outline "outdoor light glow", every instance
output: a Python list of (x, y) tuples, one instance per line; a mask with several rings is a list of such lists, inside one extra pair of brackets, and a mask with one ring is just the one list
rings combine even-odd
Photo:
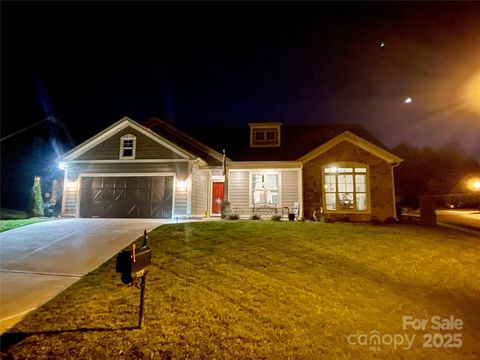
[(480, 178), (473, 178), (469, 180), (468, 180), (467, 184), (467, 188), (470, 190), (476, 191), (480, 191)]
[(411, 101), (413, 101), (411, 97), (407, 97), (406, 99), (405, 97), (404, 103), (408, 104), (413, 102)]
[(77, 183), (77, 181), (66, 180), (65, 182), (65, 186), (67, 190), (76, 190), (78, 186)]
[(473, 183), (473, 188), (478, 191), (479, 189), (480, 191), (480, 181), (476, 181), (474, 182)]
[(184, 180), (182, 180), (177, 182), (177, 190), (184, 191), (187, 189), (187, 182)]
[(65, 170), (67, 166), (66, 162), (58, 162), (58, 168), (61, 170)]
[(465, 95), (466, 101), (469, 107), (480, 113), (480, 73), (479, 73), (474, 76), (472, 81), (468, 83), (468, 84), (465, 90)]

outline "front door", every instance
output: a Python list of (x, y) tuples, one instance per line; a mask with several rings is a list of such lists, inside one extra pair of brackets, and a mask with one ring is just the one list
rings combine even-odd
[(212, 185), (212, 214), (220, 214), (221, 212), (221, 205), (223, 201), (224, 197), (224, 183), (222, 182), (213, 182)]

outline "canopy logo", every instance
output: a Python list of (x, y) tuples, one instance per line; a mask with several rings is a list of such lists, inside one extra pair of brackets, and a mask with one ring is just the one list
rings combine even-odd
[(381, 334), (378, 330), (374, 330), (369, 333), (359, 334), (352, 334), (347, 337), (347, 340), (350, 345), (356, 345), (367, 346), (372, 351), (382, 351), (382, 346), (393, 346), (394, 349), (409, 350), (412, 346), (417, 335), (414, 334), (410, 336), (407, 334)]

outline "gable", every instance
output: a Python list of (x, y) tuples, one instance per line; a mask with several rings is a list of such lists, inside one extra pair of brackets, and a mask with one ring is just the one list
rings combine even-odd
[(137, 149), (135, 159), (196, 159), (194, 155), (155, 133), (125, 116), (124, 118), (68, 152), (64, 156), (64, 161), (77, 160), (118, 160), (120, 156), (121, 137), (130, 134), (135, 136)]
[[(346, 143), (350, 144), (353, 149), (358, 148), (391, 164), (398, 164), (403, 161), (402, 159), (382, 148), (352, 133), (348, 131), (346, 131), (321, 145), (299, 158), (298, 161), (305, 163), (338, 146), (339, 144)], [(356, 161), (353, 157), (350, 161)], [(353, 154), (349, 154), (350, 157)]]
[(130, 134), (136, 137), (136, 152), (135, 159), (183, 159), (180, 155), (176, 153), (155, 141), (129, 126), (128, 126), (92, 148), (77, 157), (76, 160), (114, 160), (119, 159), (121, 139), (122, 136)]

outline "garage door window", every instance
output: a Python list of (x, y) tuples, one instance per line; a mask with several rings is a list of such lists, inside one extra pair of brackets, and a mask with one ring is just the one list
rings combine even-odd
[(120, 159), (134, 159), (135, 157), (136, 143), (136, 138), (133, 134), (128, 134), (121, 137), (120, 150)]

